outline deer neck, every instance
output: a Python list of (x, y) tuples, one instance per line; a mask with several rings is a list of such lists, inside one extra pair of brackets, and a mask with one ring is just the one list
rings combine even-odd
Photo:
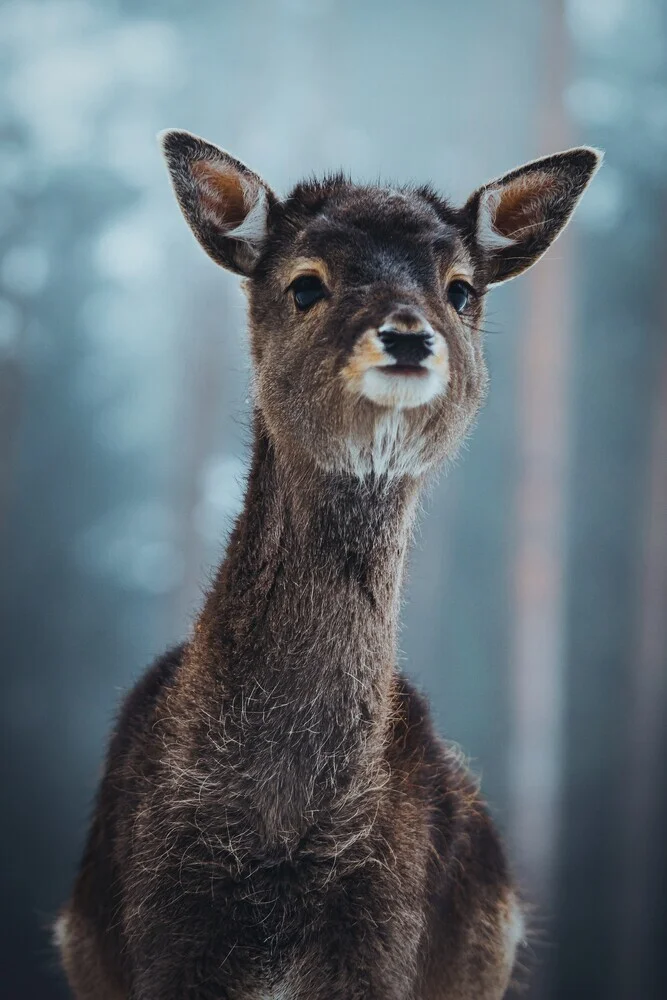
[(199, 697), (209, 700), (207, 717), (225, 717), (227, 734), (230, 726), (237, 727), (245, 774), (266, 773), (269, 767), (289, 771), (280, 778), (312, 798), (323, 784), (330, 788), (342, 768), (369, 768), (369, 758), (381, 751), (391, 710), (401, 579), (418, 490), (414, 480), (360, 481), (290, 464), (281, 458), (258, 418), (252, 464), (243, 509), (232, 535), (227, 554), (198, 621), (189, 656), (190, 670), (196, 672)]

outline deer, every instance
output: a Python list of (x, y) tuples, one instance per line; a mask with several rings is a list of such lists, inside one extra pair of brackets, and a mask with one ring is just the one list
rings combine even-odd
[(197, 240), (214, 262), (242, 277), (248, 304), (253, 446), (243, 505), (229, 538), (226, 553), (186, 642), (158, 658), (126, 697), (113, 731), (88, 837), (71, 897), (55, 921), (54, 934), (67, 979), (76, 1000), (491, 1000), (505, 996), (525, 934), (525, 906), (479, 785), (459, 752), (437, 734), (425, 698), (397, 666), (398, 623), (407, 555), (423, 489), (459, 449), (481, 408), (487, 387), (482, 324), (486, 291), (528, 270), (560, 234), (601, 162), (601, 152), (584, 146), (536, 159), (476, 189), (460, 208), (429, 186), (355, 183), (341, 172), (300, 182), (282, 199), (257, 174), (224, 150), (184, 130), (167, 130), (160, 139), (178, 205)]

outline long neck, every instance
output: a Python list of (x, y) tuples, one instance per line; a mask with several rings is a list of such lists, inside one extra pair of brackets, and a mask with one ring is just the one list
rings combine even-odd
[(227, 720), (226, 735), (236, 726), (243, 748), (244, 773), (266, 774), (269, 765), (282, 782), (305, 788), (311, 802), (317, 785), (328, 784), (346, 768), (364, 768), (381, 743), (391, 708), (401, 577), (418, 490), (413, 480), (364, 482), (323, 473), (313, 467), (296, 469), (282, 460), (258, 419), (252, 465), (243, 510), (230, 541), (228, 552), (198, 621), (188, 663), (199, 696), (209, 700), (208, 716), (219, 716), (222, 701)]

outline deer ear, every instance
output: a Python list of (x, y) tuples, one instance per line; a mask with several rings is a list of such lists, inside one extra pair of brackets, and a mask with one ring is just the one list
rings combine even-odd
[(487, 284), (496, 284), (517, 276), (535, 263), (564, 229), (585, 189), (601, 164), (602, 153), (589, 147), (578, 147), (531, 162), (478, 189), (467, 202), (463, 212), (468, 216), (476, 241), (487, 260)]
[(210, 257), (223, 267), (246, 276), (251, 275), (267, 235), (269, 209), (276, 200), (268, 186), (250, 169), (221, 149), (186, 131), (166, 129), (159, 137), (177, 199), (184, 216), (197, 239)]

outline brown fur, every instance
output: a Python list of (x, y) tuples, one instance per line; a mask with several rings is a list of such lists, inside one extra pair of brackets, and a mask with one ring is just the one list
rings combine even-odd
[(554, 178), (547, 173), (537, 171), (527, 177), (520, 177), (514, 181), (509, 183), (495, 217), (495, 228), (503, 236), (514, 238), (520, 235), (535, 222), (535, 208), (541, 200), (550, 195), (556, 184)]
[(236, 179), (227, 175), (222, 175), (213, 169), (205, 162), (193, 164), (192, 171), (193, 175), (202, 185), (202, 205), (219, 216), (221, 223), (232, 228), (242, 223), (247, 213), (243, 190)]
[[(489, 252), (476, 241), (478, 194), (457, 211), (427, 188), (398, 190), (355, 186), (341, 177), (299, 185), (283, 203), (239, 161), (186, 133), (168, 133), (164, 144), (177, 196), (195, 233), (213, 258), (247, 277), (255, 401), (253, 458), (244, 503), (224, 560), (188, 642), (157, 661), (126, 698), (113, 735), (87, 846), (72, 897), (56, 927), (67, 977), (78, 1000), (362, 1000), (476, 1000), (502, 997), (510, 977), (519, 930), (517, 902), (501, 845), (477, 788), (461, 761), (434, 733), (425, 701), (396, 669), (398, 612), (405, 559), (422, 480), (460, 443), (481, 405), (487, 378), (479, 331), (483, 290), (502, 273), (507, 251)], [(433, 364), (441, 383), (436, 397), (420, 405), (373, 402), (364, 392), (363, 374), (388, 360), (377, 333), (392, 314), (403, 337), (429, 329), (448, 363)], [(595, 155), (576, 151), (550, 160), (569, 184), (569, 200), (559, 191), (561, 215), (533, 219), (556, 236), (594, 169)], [(326, 296), (300, 313), (288, 285), (304, 260), (326, 280)], [(455, 264), (474, 281), (476, 293), (460, 316), (452, 307), (443, 278)], [(542, 251), (545, 237), (534, 228), (522, 252), (525, 266)], [(239, 190), (254, 223), (239, 239)]]

